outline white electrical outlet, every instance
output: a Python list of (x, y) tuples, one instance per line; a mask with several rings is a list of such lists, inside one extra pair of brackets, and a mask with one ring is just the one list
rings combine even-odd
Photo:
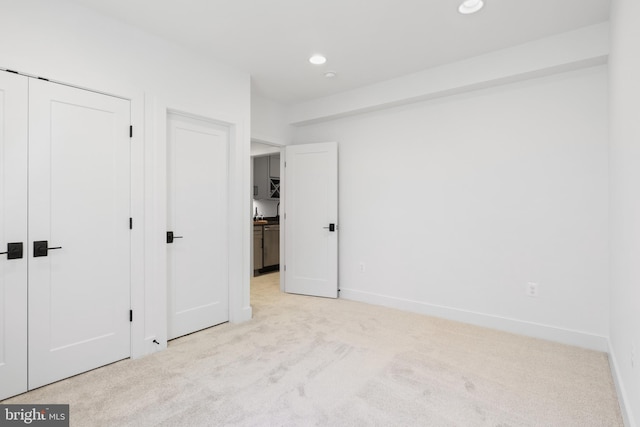
[(366, 269), (365, 264), (366, 263), (362, 262), (359, 264), (360, 270), (361, 271), (359, 272), (364, 273)]
[(538, 295), (538, 284), (534, 282), (528, 282), (526, 286), (526, 294), (527, 296), (536, 298)]

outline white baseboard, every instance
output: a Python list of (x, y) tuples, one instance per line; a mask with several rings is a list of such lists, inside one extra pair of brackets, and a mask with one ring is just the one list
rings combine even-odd
[(608, 353), (609, 357), (610, 367), (616, 390), (625, 427), (637, 427), (632, 413), (628, 409), (627, 402), (629, 402), (625, 387), (620, 374), (618, 361), (610, 341), (608, 342), (609, 348)]
[(568, 329), (503, 317), (422, 302), (366, 292), (347, 288), (340, 288), (340, 294), (341, 298), (383, 306), (447, 319), (532, 337), (580, 347), (603, 352), (609, 352), (608, 337)]
[(168, 345), (167, 341), (157, 337), (153, 336), (145, 338), (145, 345), (147, 346), (148, 352), (147, 354), (151, 354), (159, 351), (166, 350)]
[(251, 306), (247, 306), (233, 314), (235, 314), (230, 320), (231, 323), (241, 323), (252, 319), (252, 308)]

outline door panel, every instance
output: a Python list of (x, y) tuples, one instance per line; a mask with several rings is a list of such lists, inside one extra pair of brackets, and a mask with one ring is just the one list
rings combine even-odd
[[(130, 295), (130, 237), (129, 232), (130, 170), (129, 137), (130, 109), (129, 102), (122, 99), (32, 79), (29, 83), (29, 244), (27, 248), (29, 255), (29, 387), (33, 388), (128, 357), (130, 353), (129, 299)], [(34, 257), (33, 242), (47, 240), (49, 247), (62, 247), (48, 252), (48, 256)]]
[(228, 257), (227, 252), (228, 232), (227, 220), (228, 156), (229, 128), (208, 122), (178, 115), (170, 114), (168, 118), (168, 180), (169, 184), (168, 205), (168, 228), (181, 238), (168, 245), (169, 311), (168, 335), (170, 339), (228, 321)]
[[(285, 211), (286, 215), (285, 242), (285, 292), (335, 298), (338, 294), (338, 259), (337, 216), (338, 212), (337, 143), (320, 143), (312, 144), (286, 146), (285, 191)], [(330, 224), (334, 224), (334, 230), (330, 231)]]
[[(27, 77), (0, 71), (0, 252), (7, 252), (7, 243), (22, 242), (24, 246), (27, 241), (27, 120), (28, 115), (27, 94)], [(27, 261), (25, 252), (23, 259), (9, 259), (6, 254), (0, 255), (0, 400), (27, 391)]]

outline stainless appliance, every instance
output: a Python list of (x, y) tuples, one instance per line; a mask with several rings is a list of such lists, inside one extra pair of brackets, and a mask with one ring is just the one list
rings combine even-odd
[(263, 268), (263, 226), (254, 226), (254, 270), (259, 270)]
[(265, 269), (269, 268), (273, 269), (279, 265), (279, 225), (265, 225), (263, 228), (263, 268)]

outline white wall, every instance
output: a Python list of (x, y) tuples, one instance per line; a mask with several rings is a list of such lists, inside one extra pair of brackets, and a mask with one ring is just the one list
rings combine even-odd
[(253, 141), (262, 142), (278, 145), (286, 145), (290, 142), (291, 134), (291, 130), (287, 120), (287, 107), (277, 102), (264, 97), (254, 90), (251, 91), (251, 138)]
[(241, 321), (251, 317), (249, 302), (250, 226), (246, 213), (250, 210), (249, 154), (250, 124), (250, 75), (219, 65), (207, 57), (188, 52), (183, 48), (144, 33), (132, 27), (101, 16), (72, 2), (64, 0), (0, 0), (0, 27), (5, 36), (0, 39), (0, 67), (6, 68), (131, 99), (134, 136), (132, 143), (132, 215), (134, 219), (132, 277), (132, 300), (134, 316), (133, 331), (133, 355), (138, 356), (156, 350), (152, 340), (157, 339), (163, 343), (166, 338), (166, 264), (162, 261), (167, 252), (163, 236), (166, 229), (166, 170), (165, 155), (166, 127), (162, 126), (169, 108), (224, 121), (232, 127), (232, 144), (230, 158), (230, 197), (229, 204), (230, 226), (230, 313), (232, 320)]
[(276, 200), (259, 200), (253, 199), (254, 214), (257, 207), (258, 214), (265, 217), (275, 217), (279, 211), (278, 205), (280, 201)]
[[(295, 143), (339, 141), (340, 288), (342, 297), (397, 307), (606, 351), (609, 322), (608, 257), (607, 70), (603, 65), (386, 110), (295, 128)], [(532, 298), (525, 295), (526, 282), (539, 282), (539, 298)]]
[(276, 153), (280, 153), (281, 150), (281, 146), (275, 145), (270, 145), (257, 142), (252, 140), (251, 143), (251, 153), (250, 151), (252, 157), (257, 156)]
[(605, 64), (609, 49), (609, 23), (602, 23), (544, 38), (509, 48), (496, 51), (389, 80), (329, 96), (300, 103), (288, 107), (288, 120), (293, 125), (303, 125), (400, 105), (408, 103), (441, 97), (533, 78), (584, 67)]
[[(640, 422), (640, 190), (640, 55), (640, 21), (640, 3), (634, 0), (614, 0), (611, 14), (612, 42), (610, 63), (611, 147), (610, 160), (611, 180), (611, 359), (614, 365), (621, 397), (625, 404), (628, 425), (633, 426)], [(635, 367), (631, 362), (632, 348), (635, 348)]]

